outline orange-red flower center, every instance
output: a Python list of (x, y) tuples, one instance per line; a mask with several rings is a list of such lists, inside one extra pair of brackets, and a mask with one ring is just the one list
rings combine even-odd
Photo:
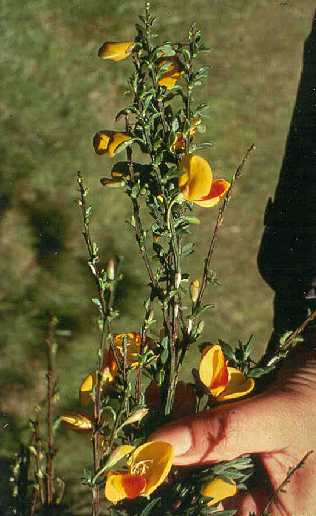
[(132, 499), (136, 498), (141, 495), (141, 494), (144, 490), (146, 486), (146, 479), (145, 475), (138, 475), (126, 473), (123, 477), (122, 480), (122, 484), (127, 496), (127, 498)]

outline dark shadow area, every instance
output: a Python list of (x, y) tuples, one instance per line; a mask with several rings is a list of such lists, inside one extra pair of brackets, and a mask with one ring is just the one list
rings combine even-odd
[(10, 460), (6, 458), (0, 457), (0, 514), (3, 516), (9, 516), (9, 514), (13, 514), (11, 504), (10, 506), (11, 496), (10, 498), (11, 488), (9, 480), (11, 473), (11, 465)]
[(32, 211), (30, 218), (32, 224), (38, 237), (37, 248), (37, 255), (39, 263), (43, 266), (49, 266), (51, 260), (60, 252), (64, 250), (66, 237), (65, 232), (67, 225), (64, 214), (54, 205), (50, 205), (46, 202), (37, 204), (36, 206), (32, 205)]
[(308, 302), (308, 292), (313, 295), (312, 289), (316, 276), (316, 15), (315, 13), (311, 31), (305, 42), (304, 49), (303, 67), (296, 100), (288, 135), (282, 167), (273, 202), (269, 201), (265, 217), (265, 228), (258, 257), (259, 270), (262, 276), (275, 292), (274, 313), (274, 334), (271, 339), (270, 348), (273, 348), (274, 338), (302, 322), (312, 301)]

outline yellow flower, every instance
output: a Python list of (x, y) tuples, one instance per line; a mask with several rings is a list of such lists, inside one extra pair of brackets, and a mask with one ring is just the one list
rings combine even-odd
[(216, 505), (223, 500), (230, 497), (235, 495), (237, 492), (237, 488), (234, 482), (231, 483), (226, 481), (219, 477), (217, 477), (212, 480), (204, 485), (201, 490), (201, 494), (206, 497), (210, 497), (213, 499), (206, 505), (211, 506)]
[(184, 198), (193, 203), (203, 207), (211, 207), (217, 204), (222, 197), (226, 194), (230, 186), (229, 182), (223, 179), (213, 180), (213, 176), (211, 168), (208, 162), (203, 158), (197, 155), (187, 155), (180, 160), (179, 165), (180, 170), (182, 173), (179, 179), (179, 188)]
[(128, 58), (132, 51), (134, 46), (134, 42), (130, 41), (123, 42), (106, 42), (99, 48), (98, 52), (98, 56), (103, 59), (107, 60), (111, 60), (117, 62)]
[[(168, 443), (158, 441), (154, 442), (149, 442), (142, 445), (135, 449), (128, 461), (128, 472), (110, 472), (107, 474), (105, 488), (105, 497), (111, 502), (115, 504), (126, 498), (130, 499), (134, 499), (140, 496), (148, 496), (162, 484), (168, 475), (172, 465), (173, 457), (173, 451), (172, 446)], [(119, 455), (121, 460), (124, 455), (124, 449)], [(127, 448), (127, 454), (131, 451)]]
[(242, 397), (247, 395), (254, 389), (255, 383), (254, 378), (245, 378), (242, 372), (235, 368), (226, 366), (228, 365), (221, 347), (217, 344), (215, 344), (205, 350), (201, 359), (199, 369), (199, 376), (202, 383), (208, 390), (212, 396), (221, 401)]
[(84, 414), (80, 413), (76, 413), (68, 412), (61, 416), (60, 420), (61, 420), (64, 425), (69, 427), (71, 429), (78, 432), (88, 432), (92, 430), (92, 421), (90, 417)]
[[(83, 380), (80, 386), (79, 391), (79, 395), (80, 403), (84, 406), (88, 405), (92, 400), (92, 396), (96, 383), (96, 373), (95, 371), (88, 374)], [(114, 369), (112, 361), (109, 365), (105, 366), (103, 370), (101, 381), (101, 386), (102, 390), (103, 390), (114, 382), (117, 368)]]
[(183, 73), (183, 66), (177, 56), (170, 57), (161, 59), (158, 63), (158, 69), (164, 67), (164, 71), (161, 74), (158, 80), (158, 84), (165, 87), (168, 90), (172, 89), (176, 84), (179, 79)]
[[(126, 333), (115, 334), (113, 337), (113, 343), (118, 355), (119, 359), (123, 360), (124, 356), (124, 341), (126, 346), (126, 351), (127, 365), (132, 368), (135, 368), (139, 366), (138, 358), (141, 348), (141, 334), (138, 332), (130, 332)], [(110, 367), (113, 367), (112, 363), (116, 361), (111, 351), (110, 353)], [(150, 346), (152, 345), (151, 339), (147, 338), (145, 343)]]
[[(141, 348), (141, 334), (138, 332), (128, 332), (128, 333), (113, 334), (113, 344), (119, 360), (123, 361), (124, 355), (124, 341), (126, 341), (126, 350), (127, 366), (134, 368), (138, 368), (138, 358)], [(111, 349), (105, 356), (103, 366), (103, 372), (101, 380), (101, 386), (102, 390), (110, 388), (114, 382), (117, 374), (118, 367), (113, 353)], [(95, 371), (88, 374), (83, 380), (79, 389), (79, 398), (82, 405), (85, 406), (89, 404), (92, 400), (93, 391), (96, 384), (96, 373)], [(151, 339), (147, 338), (145, 343), (150, 346), (153, 344)]]
[(93, 144), (95, 152), (100, 155), (104, 154), (108, 154), (108, 156), (112, 158), (116, 153), (120, 145), (126, 141), (130, 140), (130, 136), (124, 132), (105, 130), (101, 130), (96, 133), (93, 139)]

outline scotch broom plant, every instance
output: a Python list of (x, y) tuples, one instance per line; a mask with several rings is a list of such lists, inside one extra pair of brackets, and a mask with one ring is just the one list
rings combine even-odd
[[(210, 142), (204, 140), (206, 103), (198, 103), (209, 70), (197, 64), (201, 53), (206, 52), (199, 29), (193, 23), (184, 42), (160, 42), (154, 28), (157, 22), (147, 2), (136, 26), (136, 35), (128, 41), (115, 41), (114, 33), (99, 49), (100, 66), (130, 66), (127, 106), (117, 113), (112, 127), (97, 128), (91, 144), (107, 172), (100, 180), (104, 193), (104, 210), (106, 214), (109, 188), (114, 188), (119, 201), (128, 203), (131, 211), (127, 229), (134, 236), (135, 248), (130, 250), (141, 256), (147, 277), (142, 319), (123, 331), (118, 329), (120, 315), (117, 305), (124, 269), (121, 257), (113, 257), (106, 263), (93, 236), (93, 211), (83, 175), (78, 171), (79, 204), (89, 269), (95, 284), (95, 295), (92, 300), (97, 311), (98, 337), (95, 367), (78, 380), (79, 410), (56, 415), (55, 402), (57, 396), (55, 362), (56, 319), (51, 320), (46, 342), (48, 359), (46, 399), (31, 420), (31, 439), (20, 451), (12, 468), (12, 500), (13, 514), (32, 516), (36, 514), (71, 514), (62, 503), (64, 487), (55, 470), (56, 443), (55, 434), (60, 422), (67, 430), (81, 432), (83, 445), (91, 446), (91, 463), (83, 473), (82, 482), (91, 492), (91, 515), (183, 515), (188, 516), (213, 515), (232, 516), (236, 510), (223, 510), (225, 500), (248, 488), (248, 481), (256, 472), (256, 461), (249, 455), (189, 470), (173, 467), (174, 451), (170, 444), (150, 437), (160, 426), (173, 420), (252, 395), (265, 387), (269, 376), (302, 340), (301, 335), (306, 327), (316, 316), (316, 310), (294, 331), (283, 336), (275, 353), (264, 356), (258, 365), (251, 359), (252, 339), (231, 346), (217, 336), (203, 334), (204, 322), (215, 305), (206, 303), (207, 289), (217, 283), (212, 261), (229, 202), (254, 145), (249, 145), (234, 173), (227, 171), (224, 178), (218, 177), (211, 164)], [(198, 277), (190, 273), (188, 257), (195, 252), (194, 234), (201, 210), (207, 211), (210, 228), (208, 249)], [(184, 382), (181, 375), (188, 351), (193, 348), (200, 357), (192, 366), (192, 381)], [(289, 473), (268, 502), (263, 513), (267, 516), (274, 499), (308, 457), (309, 452)]]
[[(272, 360), (258, 367), (251, 359), (251, 339), (235, 349), (212, 335), (203, 336), (205, 343), (200, 343), (208, 310), (214, 306), (205, 303), (206, 288), (216, 281), (211, 268), (213, 255), (226, 210), (235, 185), (254, 146), (250, 146), (230, 179), (218, 178), (208, 159), (210, 143), (199, 138), (205, 132), (204, 117), (207, 103), (196, 103), (195, 95), (207, 77), (207, 68), (196, 66), (200, 53), (205, 51), (198, 28), (192, 24), (186, 42), (159, 42), (154, 31), (156, 22), (147, 3), (144, 14), (136, 25), (136, 37), (127, 42), (107, 41), (99, 48), (98, 56), (105, 61), (104, 66), (122, 66), (120, 61), (128, 60), (132, 69), (128, 82), (129, 104), (117, 113), (114, 127), (98, 129), (93, 139), (93, 146), (109, 173), (100, 179), (104, 189), (104, 204), (106, 209), (108, 188), (116, 188), (120, 202), (128, 201), (132, 209), (128, 228), (133, 234), (148, 276), (143, 320), (119, 333), (115, 327), (119, 314), (116, 305), (117, 286), (123, 279), (121, 259), (113, 258), (105, 265), (91, 231), (92, 208), (88, 200), (88, 191), (82, 175), (78, 172), (79, 200), (83, 223), (83, 234), (88, 253), (88, 265), (95, 282), (97, 296), (91, 301), (96, 305), (100, 332), (95, 369), (78, 381), (82, 412), (62, 415), (62, 419), (69, 428), (86, 434), (92, 445), (93, 466), (84, 473), (83, 483), (92, 489), (92, 516), (103, 514), (130, 514), (144, 516), (151, 514), (207, 515), (219, 513), (221, 501), (247, 488), (247, 481), (254, 471), (252, 458), (247, 456), (187, 472), (173, 467), (173, 449), (167, 442), (151, 441), (150, 436), (157, 427), (179, 416), (189, 415), (231, 400), (251, 395), (256, 390), (256, 379), (272, 371), (288, 353), (290, 340), (285, 340)], [(207, 256), (201, 266), (200, 278), (191, 276), (186, 258), (194, 252), (193, 234), (195, 226), (200, 223), (197, 208), (209, 210), (209, 218), (213, 221)], [(193, 382), (181, 382), (181, 370), (189, 348), (199, 346), (201, 351), (200, 362), (193, 371)], [(231, 510), (219, 514), (232, 515), (237, 511)]]

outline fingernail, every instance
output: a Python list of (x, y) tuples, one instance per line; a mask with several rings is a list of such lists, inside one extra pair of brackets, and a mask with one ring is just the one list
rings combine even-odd
[(184, 425), (178, 426), (174, 425), (160, 431), (156, 433), (152, 436), (152, 440), (156, 440), (164, 441), (170, 443), (173, 447), (175, 457), (181, 456), (185, 454), (189, 451), (192, 446), (192, 436), (188, 426)]

